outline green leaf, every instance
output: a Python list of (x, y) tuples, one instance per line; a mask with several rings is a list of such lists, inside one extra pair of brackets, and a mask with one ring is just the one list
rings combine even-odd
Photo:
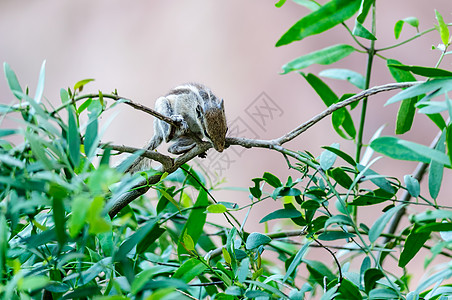
[(355, 167), (357, 164), (351, 156), (344, 152), (340, 150), (333, 147), (323, 146), (322, 148), (334, 153), (345, 161), (352, 166)]
[[(185, 234), (188, 235), (190, 236), (195, 246), (196, 245), (201, 235), (202, 235), (204, 226), (206, 221), (207, 215), (205, 212), (207, 207), (209, 203), (207, 196), (207, 192), (202, 189), (199, 192), (197, 199), (194, 205), (186, 222), (182, 231), (184, 234), (181, 238), (183, 238)], [(178, 245), (178, 256), (186, 252), (184, 248)]]
[(195, 245), (193, 240), (190, 235), (186, 234), (185, 233), (182, 237), (182, 241), (184, 246), (187, 251), (194, 251), (195, 249)]
[(452, 219), (452, 211), (438, 209), (433, 211), (428, 210), (422, 213), (413, 216), (413, 222), (419, 223), (422, 222), (430, 221), (438, 219)]
[[(350, 114), (346, 108), (341, 108), (341, 109), (334, 111), (332, 115), (332, 120), (333, 126), (337, 133), (346, 139), (350, 139), (342, 131), (339, 127), (342, 127), (352, 139), (356, 135), (356, 131)], [(325, 104), (328, 107), (335, 103), (339, 102), (339, 98), (320, 78), (310, 73), (306, 75), (302, 74), (304, 77), (313, 88), (320, 97)]]
[(86, 153), (88, 157), (92, 157), (92, 155), (94, 155), (95, 150), (98, 146), (96, 140), (98, 133), (98, 118), (97, 114), (93, 113), (89, 113), (89, 119), (85, 134), (84, 141), (85, 153)]
[(377, 288), (370, 291), (369, 295), (369, 299), (376, 300), (384, 300), (389, 299), (387, 300), (399, 299), (400, 297), (400, 295), (395, 291), (391, 289), (389, 289)]
[(254, 187), (250, 187), (249, 190), (252, 196), (257, 199), (260, 199), (261, 195), (262, 197), (262, 192), (260, 188), (260, 182), (264, 179), (260, 178), (255, 178), (251, 180), (254, 182)]
[[(399, 69), (404, 71), (408, 71), (413, 73), (419, 75), (432, 78), (437, 77), (450, 77), (452, 76), (452, 72), (442, 69), (427, 67), (418, 66), (410, 65), (406, 65), (394, 63), (389, 63), (389, 60), (388, 62), (388, 67), (390, 68), (394, 68)], [(409, 81), (413, 81), (415, 80), (411, 80)]]
[(319, 78), (310, 72), (309, 74), (305, 75), (306, 74), (302, 74), (303, 76), (320, 97), (327, 107), (328, 107), (335, 103), (339, 100), (338, 96), (332, 91), (328, 85)]
[[(80, 163), (80, 145), (81, 145), (79, 132), (75, 115), (75, 111), (71, 105), (67, 106), (68, 114), (68, 149), (71, 160), (75, 167), (78, 167)], [(61, 89), (62, 94), (67, 92), (63, 89)]]
[(407, 23), (412, 26), (416, 28), (418, 28), (419, 24), (419, 22), (417, 18), (413, 17), (409, 17), (402, 20), (397, 21), (394, 28), (394, 34), (396, 39), (398, 39), (402, 30), (404, 23)]
[[(334, 164), (336, 160), (337, 156), (338, 155), (328, 150), (324, 150), (321, 154), (319, 159), (320, 167), (325, 171), (329, 170)], [(333, 143), (330, 148), (334, 148), (339, 149), (339, 144), (337, 143)]]
[(254, 285), (259, 287), (272, 293), (278, 297), (279, 300), (279, 298), (283, 299), (287, 299), (287, 296), (282, 292), (278, 289), (274, 287), (271, 285), (258, 281), (249, 280), (245, 280), (245, 282), (251, 285)]
[(32, 275), (34, 276), (30, 276), (23, 278), (23, 282), (22, 280), (19, 285), (18, 283), (20, 289), (26, 291), (33, 291), (44, 288), (50, 281), (51, 280), (47, 277), (42, 275)]
[(360, 23), (363, 24), (367, 16), (371, 6), (375, 3), (375, 0), (365, 0), (361, 2), (361, 4), (358, 15), (356, 20)]
[(127, 254), (139, 243), (142, 241), (155, 226), (157, 223), (158, 219), (157, 218), (153, 218), (149, 220), (148, 220), (146, 224), (138, 229), (135, 233), (128, 237), (120, 246), (115, 255), (115, 261), (121, 261), (125, 259)]
[(72, 201), (71, 215), (69, 219), (69, 223), (68, 227), (69, 229), (69, 233), (72, 238), (76, 237), (85, 224), (85, 222), (90, 203), (89, 194), (81, 194), (76, 196)]
[(8, 268), (6, 262), (7, 264), (6, 256), (7, 258), (8, 245), (9, 247), (8, 241), (9, 237), (8, 235), (9, 227), (7, 224), (6, 217), (5, 219), (5, 214), (0, 214), (0, 280), (3, 280), (6, 276)]
[[(441, 186), (443, 177), (444, 165), (432, 160), (428, 172), (428, 179), (429, 191), (430, 195), (433, 199), (437, 199)], [(440, 137), (436, 146), (435, 145), (435, 149), (443, 153), (445, 152), (446, 144), (445, 145), (446, 137), (446, 131), (443, 131)]]
[(421, 233), (428, 232), (426, 233), (435, 232), (447, 232), (452, 231), (452, 223), (446, 222), (440, 222), (442, 223), (436, 222), (432, 222), (434, 223), (430, 223), (420, 226), (421, 227), (417, 228), (416, 233)]
[(137, 245), (136, 251), (140, 254), (146, 252), (151, 245), (166, 231), (162, 228), (158, 226), (158, 224), (152, 228), (148, 233)]
[(357, 20), (355, 22), (355, 26), (353, 30), (353, 35), (369, 40), (377, 40), (377, 38)]
[(341, 239), (347, 239), (355, 237), (355, 234), (350, 233), (341, 231), (328, 231), (321, 233), (318, 237), (319, 240), (327, 241), (331, 241)]
[(308, 270), (310, 274), (314, 280), (316, 282), (324, 288), (326, 282), (326, 285), (337, 278), (328, 267), (323, 264), (323, 263), (319, 261), (309, 260), (303, 260), (306, 264)]
[(370, 145), (374, 150), (385, 155), (395, 159), (411, 161), (418, 161), (428, 163), (433, 160), (444, 165), (450, 166), (450, 161), (448, 156), (441, 152), (437, 150), (430, 148), (427, 146), (399, 139), (395, 137), (386, 136), (378, 138), (372, 141)]
[(346, 57), (356, 50), (352, 46), (344, 44), (338, 44), (333, 46), (332, 46), (304, 55), (293, 60), (286, 64), (282, 67), (283, 71), (282, 74), (286, 74), (290, 72), (306, 68), (314, 64), (327, 65), (334, 63)]
[(279, 40), (276, 44), (277, 47), (291, 43), (298, 40), (301, 40), (309, 36), (318, 34), (332, 28), (353, 16), (360, 8), (361, 0), (332, 0), (317, 10), (304, 17), (292, 26)]
[(321, 6), (316, 2), (312, 0), (293, 0), (294, 3), (301, 5), (307, 8), (312, 11), (314, 11), (318, 10)]
[(262, 245), (263, 245), (267, 244), (271, 242), (271, 238), (266, 235), (256, 232), (252, 232), (248, 237), (246, 241), (246, 249), (249, 250), (254, 249)]
[(431, 98), (434, 96), (438, 96), (444, 93), (446, 93), (452, 90), (452, 78), (437, 78), (430, 80), (420, 84), (415, 85), (404, 90), (387, 100), (386, 105), (392, 104), (405, 99), (414, 97), (433, 92), (432, 95), (426, 97), (422, 100), (426, 100)]
[(362, 300), (363, 298), (360, 292), (358, 287), (350, 281), (346, 279), (343, 279), (340, 284), (338, 291), (338, 295), (333, 299), (342, 300)]
[(289, 266), (283, 279), (283, 283), (284, 282), (291, 276), (295, 269), (299, 266), (302, 261), (303, 258), (312, 242), (313, 241), (307, 241), (297, 252), (294, 257)]
[(112, 258), (110, 257), (106, 257), (93, 265), (88, 269), (82, 272), (82, 277), (81, 275), (79, 285), (84, 285), (88, 283), (94, 279), (98, 274), (105, 271), (109, 269), (111, 264), (112, 264)]
[(212, 204), (207, 207), (207, 212), (212, 213), (217, 213), (215, 214), (222, 213), (223, 213), (227, 211), (227, 208), (222, 204)]
[(275, 4), (275, 8), (276, 7), (280, 8), (281, 7), (285, 4), (286, 0), (280, 0)]
[(23, 91), (20, 85), (16, 75), (14, 72), (6, 62), (4, 62), (4, 73), (9, 87), (12, 92), (17, 99), (21, 100), (22, 98)]
[(250, 259), (247, 257), (241, 261), (241, 262), (239, 267), (237, 271), (237, 280), (241, 283), (243, 283), (246, 279), (248, 277), (250, 264)]
[(66, 240), (66, 231), (65, 224), (66, 216), (62, 199), (58, 197), (54, 197), (52, 203), (53, 201), (53, 217), (58, 241), (60, 246), (63, 246)]
[(402, 32), (404, 21), (402, 20), (400, 20), (396, 22), (394, 28), (394, 35), (397, 40), (400, 36), (401, 30)]
[[(413, 122), (416, 109), (415, 106), (419, 98), (417, 97), (413, 97), (403, 100), (401, 104), (398, 111), (396, 125), (396, 134), (402, 134), (408, 132), (411, 128)], [(387, 62), (389, 70), (394, 79), (398, 82), (416, 81), (416, 78), (408, 71), (404, 70), (394, 67), (394, 65), (401, 65), (399, 61), (389, 59)]]
[(49, 158), (46, 153), (46, 148), (44, 145), (44, 141), (42, 141), (41, 137), (38, 136), (29, 131), (25, 131), (24, 134), (29, 143), (33, 154), (37, 159), (39, 161), (45, 165), (48, 170), (53, 170), (54, 166), (54, 161), (49, 159)]
[(347, 189), (348, 189), (352, 186), (353, 182), (353, 181), (347, 173), (341, 168), (335, 168), (331, 170), (330, 170), (329, 174), (339, 185)]
[(423, 232), (419, 233), (415, 231), (421, 226), (419, 224), (415, 224), (406, 239), (399, 259), (398, 266), (404, 268), (414, 257), (430, 237), (430, 232)]
[(81, 92), (83, 89), (84, 85), (85, 85), (90, 82), (94, 81), (96, 79), (84, 79), (79, 81), (75, 84), (73, 89), (75, 93), (78, 89)]
[(279, 178), (272, 174), (267, 172), (266, 171), (263, 175), (263, 179), (270, 185), (275, 188), (281, 187), (282, 185), (281, 180), (280, 182)]
[(39, 78), (36, 90), (34, 99), (36, 103), (40, 103), (43, 94), (45, 81), (45, 67), (46, 61), (44, 60), (41, 67)]
[(135, 295), (143, 289), (148, 281), (152, 279), (155, 276), (162, 273), (169, 273), (173, 271), (175, 267), (161, 266), (153, 266), (137, 274), (137, 275), (134, 279), (131, 286), (130, 292)]
[(419, 197), (420, 193), (420, 188), (419, 181), (411, 175), (405, 175), (404, 177), (404, 181), (407, 189), (410, 195), (415, 198)]
[(371, 269), (367, 269), (364, 274), (364, 284), (365, 290), (367, 294), (373, 289), (375, 288), (376, 284), (377, 281), (384, 277), (384, 275), (381, 270), (374, 268), (369, 268)]
[[(449, 165), (452, 164), (452, 123), (448, 125), (446, 131), (446, 146), (448, 154), (449, 161)], [(442, 152), (438, 151), (439, 152), (442, 154), (443, 154)]]
[(295, 218), (302, 216), (302, 214), (296, 209), (280, 209), (275, 211), (274, 211), (262, 218), (259, 223), (263, 223), (268, 221), (276, 219)]
[(347, 69), (327, 69), (320, 72), (318, 76), (341, 80), (345, 80), (349, 82), (360, 89), (365, 89), (365, 79), (360, 73)]
[(436, 9), (435, 12), (436, 18), (438, 22), (438, 26), (437, 28), (440, 34), (441, 39), (443, 44), (447, 47), (449, 44), (449, 30), (447, 25), (444, 21), (442, 16)]
[(380, 188), (374, 191), (371, 191), (363, 195), (358, 196), (350, 205), (362, 206), (379, 204), (386, 201), (391, 200), (394, 195), (394, 193), (390, 193), (387, 191), (383, 189)]
[(369, 240), (373, 243), (378, 239), (386, 226), (394, 215), (401, 209), (405, 207), (405, 205), (398, 205), (388, 210), (378, 218), (370, 229), (369, 234)]
[(335, 215), (331, 217), (325, 222), (325, 228), (332, 224), (344, 225), (353, 226), (354, 223), (353, 222), (350, 217), (349, 217), (345, 215)]
[(194, 279), (197, 276), (203, 273), (207, 268), (207, 266), (200, 261), (201, 260), (195, 258), (191, 258), (182, 264), (182, 266), (175, 272), (173, 276), (174, 278), (178, 278), (182, 280), (187, 283)]

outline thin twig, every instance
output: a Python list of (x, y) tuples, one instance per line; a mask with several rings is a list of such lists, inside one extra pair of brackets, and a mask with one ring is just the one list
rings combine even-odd
[[(259, 140), (236, 137), (226, 137), (226, 146), (237, 145), (247, 148), (257, 147), (275, 150), (284, 154), (286, 149), (280, 146), (283, 144), (292, 140), (323, 119), (337, 110), (369, 96), (382, 92), (409, 87), (422, 83), (420, 82), (405, 82), (403, 83), (393, 83), (374, 87), (363, 91), (345, 100), (332, 105), (322, 112), (288, 133), (276, 139), (270, 140)], [(146, 153), (146, 155), (155, 156), (159, 162), (165, 162), (156, 170), (169, 174), (175, 171), (181, 166), (195, 157), (205, 152), (212, 147), (210, 143), (206, 142), (200, 142), (192, 149), (186, 153), (178, 157), (174, 158), (160, 154), (152, 154), (157, 152)], [(150, 187), (126, 193), (118, 199), (109, 212), (110, 217), (114, 217), (119, 211), (135, 199), (148, 191)], [(143, 179), (142, 186), (148, 186), (157, 183), (162, 176), (156, 174), (147, 180)], [(117, 149), (124, 146), (110, 145), (108, 146)], [(116, 96), (117, 100), (125, 98)], [(143, 107), (141, 104), (136, 107)], [(131, 102), (125, 102), (130, 105)], [(141, 111), (147, 111), (146, 108)], [(95, 93), (90, 96), (95, 96)]]

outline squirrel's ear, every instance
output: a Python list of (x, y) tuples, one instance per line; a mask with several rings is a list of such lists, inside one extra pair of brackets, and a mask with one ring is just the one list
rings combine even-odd
[(224, 99), (221, 99), (220, 104), (220, 108), (223, 109), (224, 109)]

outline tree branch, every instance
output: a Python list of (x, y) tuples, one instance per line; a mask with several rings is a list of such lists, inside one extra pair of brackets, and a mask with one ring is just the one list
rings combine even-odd
[[(363, 91), (343, 101), (333, 104), (325, 110), (281, 137), (271, 140), (259, 140), (237, 137), (226, 137), (226, 146), (237, 145), (247, 148), (255, 147), (272, 149), (285, 154), (289, 151), (280, 145), (292, 140), (323, 119), (335, 111), (362, 99), (381, 92), (410, 87), (422, 83), (420, 82), (406, 82), (402, 83), (393, 83), (374, 87)], [(171, 173), (175, 171), (182, 165), (199, 155), (205, 152), (213, 146), (210, 143), (201, 141), (192, 149), (186, 153), (175, 158), (161, 154), (156, 151), (147, 151), (141, 155), (157, 161), (163, 164), (156, 169), (164, 173)], [(121, 209), (140, 196), (148, 191), (151, 185), (160, 181), (161, 175), (154, 175), (147, 179), (143, 179), (137, 186), (142, 186), (142, 188), (133, 190), (124, 194), (113, 205), (109, 212), (110, 217), (113, 218)], [(104, 95), (104, 97), (108, 97), (116, 100), (125, 99), (127, 104), (135, 108), (150, 114), (164, 121), (170, 118), (163, 117), (158, 113), (144, 106), (125, 98), (113, 95)], [(135, 148), (123, 146), (102, 144), (102, 147), (109, 147), (118, 151), (132, 153), (139, 150)], [(95, 94), (84, 95), (85, 98), (94, 97), (99, 97)], [(82, 97), (77, 97), (77, 101)]]

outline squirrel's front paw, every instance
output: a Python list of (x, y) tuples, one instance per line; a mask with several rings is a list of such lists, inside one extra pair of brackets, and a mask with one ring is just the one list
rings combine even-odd
[(172, 115), (170, 118), (175, 122), (179, 124), (182, 131), (187, 132), (189, 128), (188, 124), (187, 123), (182, 116), (183, 115)]

